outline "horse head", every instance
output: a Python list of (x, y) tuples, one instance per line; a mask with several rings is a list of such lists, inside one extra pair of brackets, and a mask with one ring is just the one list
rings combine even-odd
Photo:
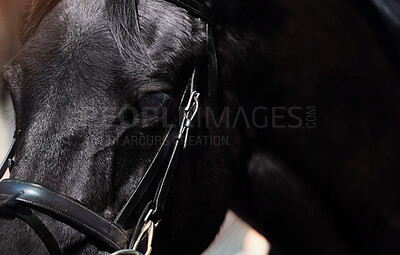
[[(175, 4), (160, 0), (135, 2), (123, 0), (89, 1), (52, 0), (48, 1), (34, 1), (29, 5), (21, 36), (23, 46), (17, 55), (3, 71), (3, 79), (12, 95), (16, 116), (16, 127), (20, 132), (17, 140), (15, 165), (11, 172), (11, 178), (37, 184), (60, 195), (65, 195), (106, 219), (115, 220), (158, 154), (171, 126), (165, 119), (179, 110), (180, 102), (188, 100), (185, 95), (192, 82), (198, 82), (199, 98), (204, 107), (210, 104), (207, 94), (207, 51), (208, 43), (207, 22)], [(179, 254), (190, 249), (193, 254), (200, 253), (212, 241), (227, 210), (230, 174), (228, 170), (228, 153), (218, 146), (189, 146), (181, 160), (168, 194), (165, 211), (156, 232), (154, 244), (155, 255), (172, 249)], [(46, 214), (34, 211), (58, 242), (64, 254), (88, 254), (103, 253), (97, 242), (67, 225), (53, 219)], [(2, 249), (12, 254), (21, 254), (28, 250), (33, 254), (46, 254), (46, 248), (31, 229), (23, 221), (6, 219), (1, 221)], [(138, 206), (124, 221), (124, 230), (131, 234), (144, 207), (157, 187), (153, 182), (150, 190), (144, 194)], [(212, 135), (214, 131), (206, 129), (200, 123), (190, 131), (196, 134)], [(199, 113), (199, 118), (204, 117), (204, 111)]]

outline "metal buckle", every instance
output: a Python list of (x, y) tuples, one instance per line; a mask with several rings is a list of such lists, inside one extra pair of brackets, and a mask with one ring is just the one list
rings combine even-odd
[(199, 101), (200, 93), (196, 91), (192, 91), (187, 104), (185, 108), (184, 109), (184, 117), (181, 124), (180, 130), (178, 135), (177, 140), (181, 140), (184, 135), (184, 140), (183, 147), (186, 148), (187, 146), (188, 135), (189, 133), (188, 131), (191, 126), (191, 124), (193, 120), (197, 114), (199, 110)]
[(109, 255), (143, 255), (139, 252), (131, 249), (122, 249), (124, 250), (120, 250), (115, 252)]
[[(198, 111), (199, 107), (199, 99), (200, 93), (196, 91), (193, 91), (190, 96), (187, 106), (184, 109), (185, 116), (184, 114), (184, 116), (186, 120), (188, 120), (192, 121), (196, 115)], [(195, 107), (194, 108), (194, 109), (191, 108)]]
[(147, 234), (148, 238), (147, 245), (147, 250), (145, 254), (143, 255), (150, 255), (152, 251), (152, 244), (154, 233), (155, 225), (153, 221), (150, 220), (146, 222), (141, 231), (133, 247), (133, 250), (137, 250), (138, 247), (143, 237)]
[(143, 254), (138, 251), (137, 250), (139, 246), (139, 245), (144, 237), (147, 235), (148, 238), (147, 243), (147, 249), (145, 254), (143, 255), (150, 255), (152, 251), (152, 242), (153, 240), (155, 227), (158, 225), (153, 222), (154, 221), (149, 220), (149, 218), (154, 210), (150, 210), (146, 216), (145, 219), (144, 224), (132, 248), (119, 250), (111, 254), (112, 255), (121, 255), (126, 254), (141, 255)]

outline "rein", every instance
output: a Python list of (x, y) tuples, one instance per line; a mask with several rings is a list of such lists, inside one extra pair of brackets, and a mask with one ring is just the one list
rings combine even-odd
[[(114, 221), (108, 219), (94, 212), (78, 201), (64, 194), (54, 191), (35, 183), (13, 179), (8, 179), (0, 182), (0, 217), (9, 219), (20, 218), (32, 228), (52, 255), (63, 254), (56, 240), (39, 218), (32, 213), (32, 208), (70, 226), (91, 238), (100, 242), (99, 249), (105, 249), (114, 255), (125, 254), (131, 254), (142, 255), (137, 250), (140, 243), (147, 236), (147, 249), (145, 255), (150, 255), (152, 250), (151, 246), (154, 232), (162, 217), (165, 203), (181, 157), (187, 147), (187, 139), (192, 122), (198, 113), (200, 94), (197, 90), (197, 72), (195, 67), (190, 83), (186, 86), (178, 109), (184, 108), (183, 120), (177, 119), (175, 124), (169, 128), (166, 136), (155, 157), (140, 181), (138, 187), (134, 190)], [(217, 94), (218, 72), (217, 59), (213, 33), (214, 15), (213, 9), (202, 3), (192, 0), (166, 0), (185, 9), (194, 16), (200, 18), (206, 22), (208, 64), (208, 99), (211, 106), (215, 111), (217, 104)], [(128, 234), (123, 227), (138, 208), (139, 204), (143, 204), (143, 197), (148, 194), (152, 184), (159, 177), (157, 189), (152, 199), (148, 201), (137, 222), (133, 235)], [(15, 155), (17, 143), (20, 131), (15, 131), (12, 144), (0, 168), (0, 176), (3, 177), (8, 168), (11, 172), (14, 165), (13, 159)]]

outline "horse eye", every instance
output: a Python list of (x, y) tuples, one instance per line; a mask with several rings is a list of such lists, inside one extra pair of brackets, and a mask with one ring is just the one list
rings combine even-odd
[(150, 93), (143, 96), (139, 99), (138, 103), (137, 108), (139, 115), (143, 118), (148, 118), (155, 117), (163, 115), (162, 114), (163, 109), (167, 108), (170, 100), (170, 97), (164, 93), (163, 93), (157, 92), (159, 93)]

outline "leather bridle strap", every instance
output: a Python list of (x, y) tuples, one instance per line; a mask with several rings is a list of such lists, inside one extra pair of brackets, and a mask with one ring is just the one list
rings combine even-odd
[(23, 194), (25, 192), (21, 191), (11, 196), (0, 195), (0, 201), (1, 199), (0, 208), (0, 217), (10, 219), (19, 218), (30, 226), (41, 240), (47, 249), (50, 254), (55, 255), (62, 255), (61, 251), (57, 242), (52, 234), (38, 217), (32, 213), (30, 209), (20, 204), (16, 205), (15, 199)]
[[(184, 117), (180, 124), (178, 133), (173, 132), (172, 134), (177, 134), (172, 136), (174, 139), (170, 153), (169, 160), (166, 162), (164, 174), (159, 183), (153, 199), (147, 205), (143, 211), (138, 221), (128, 249), (136, 249), (135, 247), (141, 240), (140, 230), (148, 223), (154, 227), (160, 222), (162, 217), (166, 200), (169, 193), (169, 190), (175, 176), (178, 168), (177, 166), (183, 153), (185, 142), (185, 137), (187, 137), (190, 126), (199, 109), (199, 105), (198, 98), (200, 94), (196, 91), (194, 91), (194, 86), (191, 86), (191, 93), (184, 111), (185, 112)], [(192, 83), (193, 85), (194, 76), (192, 77)]]
[[(184, 114), (182, 119), (177, 118), (174, 125), (168, 131), (166, 137), (163, 142), (153, 161), (136, 189), (115, 220), (116, 224), (125, 225), (127, 221), (143, 199), (143, 196), (149, 192), (150, 185), (153, 183), (156, 176), (162, 174), (161, 178), (158, 183), (158, 187), (152, 200), (149, 200), (136, 225), (135, 230), (130, 242), (129, 249), (133, 249), (135, 243), (140, 242), (140, 234), (143, 226), (150, 222), (158, 223), (161, 219), (164, 209), (165, 202), (168, 195), (171, 184), (178, 169), (177, 165), (180, 160), (191, 124), (199, 109), (199, 103), (198, 98), (200, 94), (195, 90), (197, 85), (197, 73), (195, 68), (192, 77), (191, 82), (184, 91), (181, 101), (177, 110), (182, 109)], [(117, 252), (116, 254), (126, 254)], [(184, 102), (187, 106), (183, 107)]]
[(31, 210), (29, 208), (22, 206), (17, 206), (14, 212), (16, 217), (20, 218), (22, 220), (26, 223), (34, 230), (36, 234), (41, 240), (46, 247), (50, 255), (61, 255), (62, 253), (57, 242), (54, 237), (51, 233), (39, 218), (33, 214)]
[(143, 197), (147, 192), (154, 180), (163, 164), (170, 156), (171, 147), (177, 134), (176, 130), (172, 126), (167, 133), (166, 137), (163, 142), (153, 161), (138, 185), (137, 189), (133, 193), (116, 218), (114, 222), (122, 226), (124, 226), (135, 210), (141, 201)]
[[(219, 78), (218, 65), (218, 61), (216, 48), (214, 36), (214, 32), (216, 21), (216, 14), (214, 8), (210, 7), (202, 2), (194, 0), (165, 0), (187, 10), (192, 16), (198, 17), (202, 19), (206, 22), (207, 46), (208, 70), (208, 98), (211, 108), (216, 115), (218, 112), (218, 82)], [(209, 1), (210, 5), (211, 5), (213, 1)]]
[[(177, 146), (182, 138), (181, 136), (182, 126), (186, 120), (185, 115), (183, 120), (179, 120), (179, 115), (174, 124), (169, 128), (164, 140), (152, 162), (139, 183), (137, 188), (133, 191), (131, 196), (115, 219), (115, 223), (124, 226), (141, 201), (143, 197), (148, 191), (156, 176), (163, 173), (153, 200), (156, 208), (152, 208), (157, 215), (160, 216), (164, 206), (165, 200), (164, 196), (168, 193), (169, 187), (172, 180), (171, 168), (175, 172), (176, 160), (173, 160), (178, 157), (179, 153), (177, 153)], [(181, 101), (176, 112), (180, 112), (185, 102), (187, 104), (184, 110), (186, 110), (188, 106), (194, 102), (193, 93), (196, 86), (196, 77), (197, 73), (195, 68), (191, 79), (191, 83), (187, 85), (182, 95)], [(161, 192), (166, 194), (158, 194)]]
[(219, 75), (218, 68), (217, 53), (215, 44), (213, 28), (210, 24), (207, 24), (206, 26), (208, 37), (207, 43), (208, 53), (208, 99), (212, 110), (217, 114), (218, 112), (218, 87)]
[(187, 10), (188, 12), (194, 16), (199, 17), (206, 21), (209, 25), (210, 24), (214, 25), (215, 21), (215, 14), (214, 10), (205, 4), (199, 1), (191, 0), (165, 0), (172, 3)]
[(164, 207), (167, 196), (169, 194), (169, 190), (173, 180), (178, 167), (177, 166), (180, 161), (183, 150), (182, 137), (177, 136), (173, 147), (172, 156), (169, 161), (164, 175), (160, 182), (154, 197), (154, 202), (155, 206), (154, 211), (150, 214), (150, 219), (155, 222), (159, 222), (161, 219), (164, 211)]
[[(11, 179), (7, 179), (0, 182), (0, 195), (3, 199), (3, 201), (16, 194), (20, 194), (7, 204), (8, 207), (14, 205), (20, 205), (34, 209), (52, 217), (57, 220), (69, 225), (80, 232), (98, 239), (104, 242), (110, 251), (126, 248), (129, 238), (126, 232), (120, 226), (90, 210), (77, 201), (63, 194), (50, 190), (40, 185), (18, 180)], [(2, 206), (0, 210), (4, 210)]]

